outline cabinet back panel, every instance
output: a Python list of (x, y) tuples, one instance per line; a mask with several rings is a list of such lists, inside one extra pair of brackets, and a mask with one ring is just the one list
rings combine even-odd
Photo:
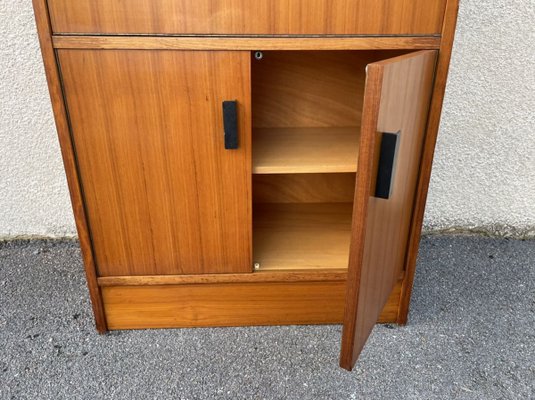
[(441, 32), (446, 0), (253, 0), (135, 0), (121, 1), (99, 0), (48, 0), (53, 29), (55, 33), (149, 34), (353, 34), (388, 35), (410, 34), (415, 35), (433, 35)]
[[(72, 133), (99, 276), (251, 272), (251, 173), (249, 52), (156, 51), (114, 50), (58, 50)], [(239, 107), (240, 150), (224, 150), (222, 111), (222, 101), (237, 99)]]
[(359, 126), (361, 114), (365, 75), (366, 57), (361, 57), (363, 53), (344, 51), (339, 52), (307, 51), (272, 51), (264, 52), (261, 60), (252, 59), (253, 128), (334, 127)]
[(251, 71), (252, 83), (253, 127), (258, 128), (332, 127), (351, 127), (360, 126), (365, 80), (366, 64), (399, 54), (401, 52), (387, 51), (266, 51), (261, 60), (253, 59)]
[(352, 202), (354, 197), (356, 177), (354, 173), (337, 173), (335, 174), (285, 174), (263, 175), (253, 175), (253, 201), (256, 203), (348, 203)]

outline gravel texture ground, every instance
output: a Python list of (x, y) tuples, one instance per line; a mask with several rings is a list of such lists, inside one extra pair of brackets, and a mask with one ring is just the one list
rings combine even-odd
[(307, 326), (131, 331), (114, 332), (102, 337), (95, 332), (77, 242), (0, 242), (0, 399), (388, 399), (535, 399), (535, 242), (458, 236), (427, 236), (422, 242), (409, 323), (406, 327), (386, 325), (376, 327), (354, 371), (350, 374), (338, 367), (341, 326)]

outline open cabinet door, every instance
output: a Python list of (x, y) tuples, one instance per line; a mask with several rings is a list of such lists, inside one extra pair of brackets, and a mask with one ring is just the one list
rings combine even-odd
[(368, 65), (362, 120), (361, 139), (352, 227), (352, 238), (349, 262), (346, 304), (342, 340), (340, 366), (348, 370), (352, 369), (384, 306), (403, 270), (413, 203), (414, 199), (429, 106), (432, 90), (437, 51), (420, 51)]

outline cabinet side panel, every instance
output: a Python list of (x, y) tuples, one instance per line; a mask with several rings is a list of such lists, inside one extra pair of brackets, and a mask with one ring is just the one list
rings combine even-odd
[(48, 0), (55, 33), (154, 34), (263, 34), (286, 35), (324, 34), (351, 35), (363, 34), (376, 35), (434, 35), (440, 33), (446, 0), (254, 0), (137, 0), (121, 1), (99, 0)]
[(106, 331), (107, 327), (102, 300), (101, 293), (97, 283), (97, 276), (90, 238), (77, 169), (76, 163), (64, 101), (59, 73), (51, 38), (51, 28), (45, 0), (33, 0), (33, 4), (36, 22), (44, 64), (60, 146), (70, 194), (85, 270), (88, 287), (97, 330), (102, 333)]
[[(251, 272), (251, 181), (249, 52), (140, 51), (132, 50), (58, 50), (75, 146), (92, 235), (99, 276), (223, 273)], [(225, 150), (222, 104), (226, 100), (238, 100), (239, 150)]]

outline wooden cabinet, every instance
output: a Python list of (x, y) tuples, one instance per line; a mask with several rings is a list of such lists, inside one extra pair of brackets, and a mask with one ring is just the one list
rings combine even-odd
[(100, 1), (33, 0), (56, 122), (98, 330), (154, 328), (343, 323), (341, 366), (351, 370), (376, 321), (406, 323), (424, 209), (458, 6), (456, 0), (410, 1), (341, 1), (261, 0), (253, 9), (247, 1), (134, 0), (121, 2)]

